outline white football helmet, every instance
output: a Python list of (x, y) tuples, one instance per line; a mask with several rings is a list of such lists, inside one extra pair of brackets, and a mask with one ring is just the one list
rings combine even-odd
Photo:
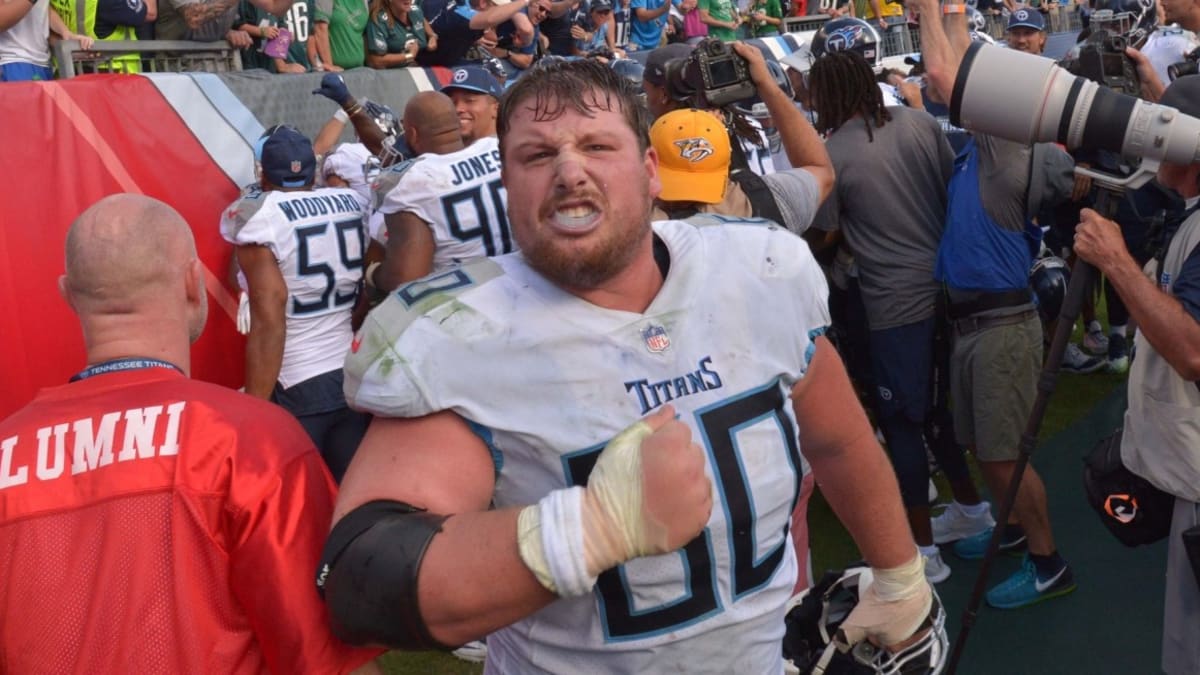
[(796, 595), (788, 604), (785, 620), (786, 625), (783, 649), (785, 672), (789, 675), (935, 675), (941, 673), (948, 656), (948, 640), (945, 629), (946, 613), (935, 591), (930, 613), (919, 630), (930, 629), (921, 639), (899, 651), (893, 652), (864, 641), (854, 645), (846, 645), (840, 633), (840, 626), (857, 604), (859, 596), (873, 581), (870, 567), (856, 566), (835, 572), (829, 572), (813, 587)]

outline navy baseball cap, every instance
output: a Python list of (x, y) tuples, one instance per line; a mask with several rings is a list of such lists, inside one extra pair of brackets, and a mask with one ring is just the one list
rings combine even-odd
[(444, 93), (450, 90), (458, 89), (486, 94), (498, 99), (504, 91), (496, 78), (483, 68), (476, 66), (462, 66), (453, 70), (450, 82), (439, 90)]
[(259, 140), (259, 148), (258, 157), (263, 175), (274, 185), (287, 188), (302, 187), (309, 184), (314, 180), (316, 161), (311, 141), (292, 126), (280, 125), (270, 128)]
[(665, 85), (666, 69), (667, 62), (678, 58), (684, 58), (691, 54), (693, 47), (684, 43), (672, 43), (653, 50), (647, 57), (643, 75), (643, 79), (655, 85), (661, 86)]
[(589, 12), (595, 12), (612, 11), (613, 7), (611, 2), (608, 0), (591, 0), (589, 8)]
[(1011, 12), (1007, 26), (1007, 30), (1011, 30), (1018, 27), (1030, 28), (1038, 31), (1045, 31), (1045, 26), (1044, 19), (1039, 11), (1032, 8), (1024, 7)]

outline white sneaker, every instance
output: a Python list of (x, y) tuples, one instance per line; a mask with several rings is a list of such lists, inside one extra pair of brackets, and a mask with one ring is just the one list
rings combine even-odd
[(951, 569), (943, 560), (938, 550), (931, 554), (922, 556), (924, 560), (924, 573), (928, 581), (932, 584), (940, 583), (948, 579), (951, 574)]
[(456, 649), (450, 653), (461, 660), (476, 663), (481, 663), (485, 661), (487, 654), (487, 645), (482, 641), (471, 641)]
[(1080, 374), (1092, 373), (1105, 367), (1107, 359), (1103, 357), (1091, 356), (1087, 354), (1075, 343), (1069, 343), (1063, 355), (1060, 367), (1065, 372)]
[(953, 501), (938, 515), (931, 519), (931, 525), (934, 544), (944, 544), (975, 535), (995, 525), (994, 520), (990, 512), (990, 504), (986, 502), (981, 502), (987, 506), (982, 509), (980, 514), (975, 516), (969, 515), (957, 501)]

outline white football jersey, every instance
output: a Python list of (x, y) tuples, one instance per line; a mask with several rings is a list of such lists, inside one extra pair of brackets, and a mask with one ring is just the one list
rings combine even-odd
[(805, 374), (817, 339), (829, 322), (826, 281), (804, 241), (773, 224), (718, 219), (721, 224), (698, 227), (679, 220), (653, 224), (671, 254), (665, 284), (644, 314), (602, 309), (564, 291), (533, 271), (519, 254), (481, 260), (403, 286), (370, 314), (346, 361), (345, 392), (351, 407), (388, 416), (414, 417), (449, 409), (467, 419), (491, 450), (497, 468), (496, 507), (533, 504), (552, 490), (583, 484), (604, 445), (628, 425), (670, 401), (706, 453), (715, 502), (706, 530), (679, 552), (636, 559), (602, 574), (591, 595), (562, 599), (488, 637), (487, 673), (780, 673), (784, 610), (798, 570), (788, 525), (806, 467), (789, 390)]
[(384, 170), (374, 187), (377, 210), (384, 215), (406, 211), (414, 214), (430, 226), (436, 244), (433, 267), (435, 273), (476, 258), (496, 256), (514, 251), (517, 247), (511, 235), (506, 213), (507, 195), (500, 178), (500, 157), (497, 138), (489, 135), (461, 150), (443, 155), (427, 153)]
[(351, 340), (350, 316), (356, 297), (357, 285), (363, 274), (364, 232), (367, 207), (355, 191), (344, 188), (327, 188), (313, 191), (254, 191), (235, 202), (223, 213), (220, 225), (222, 236), (233, 245), (262, 245), (272, 250), (289, 293), (286, 308), (286, 334), (279, 382), (285, 389), (317, 375), (340, 368)]
[(1165, 84), (1171, 83), (1167, 67), (1184, 61), (1186, 55), (1200, 45), (1195, 34), (1174, 24), (1166, 26), (1160, 26), (1150, 34), (1140, 51), (1144, 54), (1153, 66), (1161, 81)]
[[(348, 183), (348, 187), (358, 192), (364, 203), (368, 205), (372, 203), (371, 186), (381, 172), (381, 165), (364, 144), (356, 142), (341, 144), (323, 160), (322, 175), (327, 180), (329, 176), (337, 176)], [(371, 210), (367, 236), (386, 245), (386, 230), (382, 214)]]

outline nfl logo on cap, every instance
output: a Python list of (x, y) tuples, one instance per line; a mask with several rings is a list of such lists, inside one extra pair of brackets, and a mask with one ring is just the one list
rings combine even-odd
[(461, 83), (468, 79), (469, 73), (464, 69), (459, 69), (454, 72), (453, 78), (454, 83)]
[(651, 324), (642, 331), (642, 336), (648, 350), (654, 353), (660, 353), (670, 347), (670, 339), (664, 327)]
[(301, 161), (297, 160), (293, 160), (290, 164), (290, 168), (293, 173), (300, 173), (302, 166)]

